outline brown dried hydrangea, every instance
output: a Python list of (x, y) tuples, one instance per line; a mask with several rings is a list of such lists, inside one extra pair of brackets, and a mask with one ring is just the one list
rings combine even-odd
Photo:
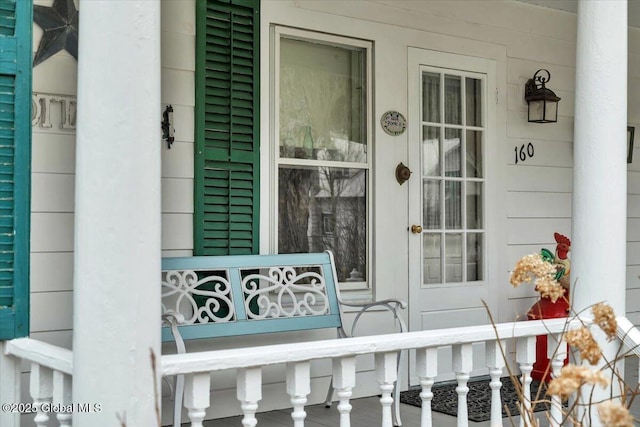
[(595, 365), (600, 359), (602, 355), (602, 352), (599, 346), (595, 340), (591, 332), (588, 328), (583, 326), (582, 328), (571, 330), (566, 332), (565, 337), (566, 342), (573, 347), (577, 348), (580, 352), (580, 355), (583, 360), (587, 360), (591, 365)]
[(544, 260), (540, 254), (535, 253), (525, 256), (518, 261), (511, 275), (510, 280), (511, 285), (516, 287), (522, 283), (534, 283), (538, 292), (544, 297), (549, 297), (554, 303), (564, 295), (564, 288), (555, 279), (556, 271), (556, 267), (552, 264)]
[(616, 338), (617, 323), (614, 312), (612, 307), (604, 303), (597, 303), (592, 308), (592, 312), (594, 316), (594, 322), (606, 333), (608, 342)]
[(597, 408), (600, 419), (605, 427), (633, 427), (633, 418), (630, 414), (627, 408), (623, 407), (619, 402), (610, 401), (601, 402)]
[(580, 366), (569, 364), (561, 368), (560, 376), (551, 380), (548, 386), (547, 394), (552, 395), (556, 395), (565, 400), (580, 387), (585, 384), (591, 384), (605, 387), (610, 383), (602, 371), (592, 371), (588, 366)]
[(536, 280), (536, 291), (538, 291), (542, 297), (546, 297), (550, 299), (554, 302), (563, 297), (565, 292), (564, 287), (552, 278), (543, 277)]

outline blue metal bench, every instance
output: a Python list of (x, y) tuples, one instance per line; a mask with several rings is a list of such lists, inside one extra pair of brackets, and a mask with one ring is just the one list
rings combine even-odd
[[(407, 308), (403, 301), (391, 299), (361, 304), (343, 302), (337, 284), (337, 276), (332, 253), (328, 251), (321, 253), (262, 255), (244, 255), (171, 258), (164, 258), (162, 262), (162, 310), (163, 320), (162, 341), (176, 341), (178, 352), (185, 352), (184, 340), (226, 337), (256, 334), (335, 328), (339, 338), (351, 336), (361, 315), (371, 309), (384, 309), (391, 312), (402, 333), (407, 327), (398, 312), (398, 308)], [(182, 400), (183, 378), (176, 379), (174, 425), (180, 426)], [(345, 331), (342, 312), (343, 305), (360, 309), (349, 332)], [(398, 383), (396, 381), (394, 420), (394, 425), (400, 425)], [(331, 405), (333, 388), (331, 384), (327, 396), (327, 406)]]

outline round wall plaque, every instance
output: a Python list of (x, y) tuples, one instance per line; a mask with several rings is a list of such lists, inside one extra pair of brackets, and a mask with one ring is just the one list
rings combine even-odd
[(387, 111), (382, 115), (381, 120), (381, 125), (384, 131), (388, 134), (394, 136), (400, 135), (405, 132), (406, 126), (406, 120), (403, 115), (399, 112), (395, 111)]

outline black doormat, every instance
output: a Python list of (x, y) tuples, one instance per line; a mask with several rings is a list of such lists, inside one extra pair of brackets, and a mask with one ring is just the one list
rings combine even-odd
[[(490, 420), (491, 402), (491, 390), (489, 386), (490, 379), (468, 381), (469, 391), (467, 395), (468, 409), (468, 417), (470, 421), (478, 422)], [(457, 416), (457, 394), (455, 390), (457, 383), (436, 384), (431, 388), (434, 396), (431, 402), (432, 411), (438, 412), (453, 416)], [(502, 386), (500, 390), (502, 399), (502, 417), (520, 415), (518, 395), (512, 380), (505, 376), (502, 380)], [(400, 402), (414, 406), (421, 407), (422, 401), (419, 395), (421, 391), (419, 388), (400, 393)], [(531, 397), (534, 401), (537, 395), (539, 400), (545, 399), (546, 384), (542, 383), (543, 389), (539, 396), (537, 392), (541, 385), (539, 381), (533, 380), (531, 384)], [(537, 403), (534, 408), (534, 412), (547, 410), (549, 406), (545, 403)]]

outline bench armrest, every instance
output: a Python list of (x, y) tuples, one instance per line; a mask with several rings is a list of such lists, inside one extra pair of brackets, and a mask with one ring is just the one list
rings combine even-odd
[(177, 352), (180, 354), (186, 353), (186, 349), (185, 345), (184, 340), (177, 326), (185, 321), (183, 314), (178, 313), (171, 311), (166, 311), (162, 316), (162, 323), (170, 327), (172, 335), (174, 338), (176, 345)]
[(339, 301), (341, 305), (351, 307), (360, 308), (353, 322), (349, 336), (354, 336), (354, 332), (361, 316), (371, 309), (376, 308), (381, 308), (392, 313), (394, 318), (398, 323), (400, 328), (400, 332), (407, 332), (408, 330), (406, 324), (403, 319), (399, 314), (399, 309), (406, 309), (408, 304), (404, 301), (395, 299), (387, 299), (366, 303), (360, 303)]

